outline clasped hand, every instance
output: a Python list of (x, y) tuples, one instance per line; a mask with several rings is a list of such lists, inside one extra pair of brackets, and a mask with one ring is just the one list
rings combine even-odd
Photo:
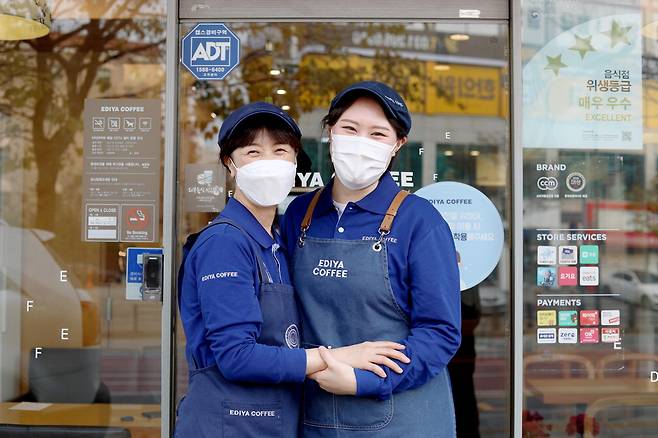
[(354, 369), (357, 368), (373, 372), (382, 378), (388, 377), (382, 366), (384, 366), (399, 374), (403, 373), (403, 369), (392, 359), (408, 364), (411, 360), (399, 350), (405, 350), (405, 345), (387, 341), (373, 341), (332, 349), (328, 349), (324, 347), (319, 347), (319, 353), (326, 366), (326, 368), (309, 375), (308, 378), (315, 380), (324, 391), (339, 395), (356, 395), (357, 385)]

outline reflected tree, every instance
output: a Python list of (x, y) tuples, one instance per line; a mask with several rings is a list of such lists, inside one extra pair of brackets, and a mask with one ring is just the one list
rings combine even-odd
[[(80, 162), (66, 163), (67, 151), (73, 148), (73, 156), (81, 157), (83, 150), (78, 136), (82, 133), (82, 114), (87, 97), (119, 97), (106, 95), (113, 90), (109, 76), (102, 71), (111, 63), (135, 62), (144, 57), (160, 62), (163, 57), (165, 34), (165, 23), (161, 11), (148, 0), (102, 0), (80, 2), (56, 2), (53, 11), (53, 22), (51, 33), (41, 38), (25, 41), (0, 41), (0, 113), (16, 123), (22, 141), (14, 142), (25, 150), (9, 153), (14, 157), (23, 157), (22, 165), (26, 170), (36, 168), (36, 212), (34, 223), (26, 224), (37, 228), (54, 230), (58, 204), (71, 199), (71, 194), (58, 199), (55, 189), (57, 180), (62, 171), (81, 173)], [(95, 17), (116, 17), (111, 19)], [(67, 19), (57, 17), (77, 17)]]
[[(234, 108), (251, 101), (264, 100), (280, 106), (287, 105), (289, 113), (294, 117), (317, 108), (328, 108), (331, 98), (341, 89), (354, 82), (362, 80), (378, 80), (389, 84), (403, 96), (411, 109), (422, 110), (428, 88), (432, 88), (437, 97), (451, 101), (455, 98), (427, 76), (425, 62), (405, 57), (402, 50), (393, 48), (371, 47), (359, 47), (363, 41), (385, 34), (387, 38), (404, 37), (410, 32), (404, 24), (360, 23), (315, 23), (311, 26), (286, 23), (250, 23), (232, 25), (232, 29), (241, 40), (241, 63), (225, 81), (194, 81), (191, 75), (183, 75), (184, 86), (193, 86), (198, 99), (194, 101), (198, 115), (191, 129), (205, 133), (206, 140), (211, 140), (217, 134), (217, 127), (207, 115), (212, 113), (222, 119)], [(427, 38), (433, 38), (440, 42), (440, 37), (434, 30), (426, 29), (418, 33)], [(433, 42), (432, 48), (437, 52), (446, 48), (444, 43)], [(276, 90), (285, 90), (285, 94), (278, 94)]]

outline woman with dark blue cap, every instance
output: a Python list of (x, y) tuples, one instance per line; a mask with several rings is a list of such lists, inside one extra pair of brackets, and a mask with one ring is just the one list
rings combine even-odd
[[(335, 176), (323, 189), (295, 198), (286, 211), (283, 228), (285, 240), (293, 255), (293, 278), (300, 306), (303, 347), (321, 347), (327, 363), (350, 373), (355, 386), (352, 392), (337, 392), (327, 370), (316, 373), (304, 384), (303, 437), (351, 437), (404, 438), (454, 437), (456, 433), (451, 387), (446, 367), (461, 342), (460, 292), (457, 259), (451, 231), (442, 217), (428, 201), (399, 189), (388, 171), (393, 157), (405, 143), (411, 127), (411, 119), (404, 100), (386, 84), (370, 81), (352, 84), (334, 98), (323, 124), (328, 132)], [(338, 347), (361, 342), (367, 339), (393, 339), (406, 346), (405, 353), (411, 360), (408, 364), (400, 364), (404, 371), (384, 378), (333, 360), (333, 350), (324, 350), (324, 346)], [(340, 267), (335, 271), (321, 269), (326, 265)]]
[(288, 194), (294, 184), (296, 169), (296, 156), (300, 147), (301, 131), (289, 115), (274, 105), (257, 101), (242, 107), (228, 116), (222, 125), (219, 133), (220, 159), (235, 180), (237, 190), (220, 215), (201, 231), (190, 236), (183, 249), (183, 259), (179, 275), (179, 309), (187, 340), (186, 356), (190, 372), (188, 392), (178, 406), (175, 436), (179, 438), (225, 437), (230, 438), (295, 437), (298, 433), (301, 384), (307, 376), (323, 370), (337, 390), (349, 388), (352, 383), (342, 364), (346, 363), (387, 376), (380, 364), (402, 373), (397, 361), (409, 362), (399, 350), (404, 346), (391, 342), (374, 342), (337, 349), (327, 365), (319, 349), (301, 349), (299, 343), (299, 316), (281, 239), (273, 229), (276, 207)]

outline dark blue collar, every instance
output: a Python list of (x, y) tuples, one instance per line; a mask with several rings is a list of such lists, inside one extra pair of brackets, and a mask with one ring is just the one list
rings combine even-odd
[[(378, 214), (385, 214), (394, 198), (400, 189), (388, 171), (381, 177), (377, 186), (373, 191), (363, 198), (355, 203), (359, 208)], [(322, 214), (335, 208), (333, 204), (332, 195), (332, 190), (335, 176), (333, 177), (326, 186), (319, 199), (314, 213)]]
[(267, 232), (260, 223), (246, 207), (232, 196), (220, 214), (221, 217), (232, 220), (242, 227), (256, 242), (264, 248), (268, 248), (272, 246), (275, 241)]

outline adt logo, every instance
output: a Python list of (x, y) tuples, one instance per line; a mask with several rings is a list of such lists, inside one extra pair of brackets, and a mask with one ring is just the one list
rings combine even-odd
[(222, 23), (202, 23), (196, 25), (182, 40), (182, 63), (198, 80), (222, 80), (239, 64), (239, 40), (235, 34)]

